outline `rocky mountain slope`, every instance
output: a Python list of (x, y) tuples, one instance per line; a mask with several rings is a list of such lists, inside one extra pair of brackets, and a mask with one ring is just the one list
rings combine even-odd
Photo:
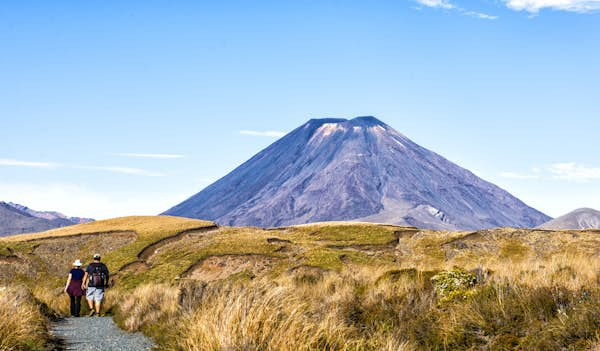
[(16, 203), (8, 202), (7, 204), (12, 207), (23, 212), (25, 212), (35, 217), (50, 220), (50, 221), (57, 220), (66, 220), (73, 224), (81, 224), (90, 222), (95, 220), (91, 218), (75, 217), (68, 216), (56, 211), (37, 211)]
[(554, 230), (563, 230), (572, 229), (576, 230), (591, 229), (600, 229), (600, 211), (589, 208), (581, 208), (545, 223), (538, 227), (541, 229)]
[(57, 212), (45, 212), (32, 210), (25, 206), (8, 202), (0, 202), (0, 236), (42, 231), (71, 225), (89, 222), (94, 220), (87, 218), (73, 217), (69, 217)]
[(272, 227), (321, 221), (348, 220), (389, 223), (434, 229), (467, 230), (505, 226), (518, 227), (535, 227), (551, 218), (530, 207), (500, 188), (479, 178), (469, 171), (418, 145), (386, 124), (373, 117), (359, 117), (351, 120), (341, 119), (312, 119), (256, 155), (224, 177), (180, 204), (168, 210), (163, 214), (211, 220), (223, 225)]

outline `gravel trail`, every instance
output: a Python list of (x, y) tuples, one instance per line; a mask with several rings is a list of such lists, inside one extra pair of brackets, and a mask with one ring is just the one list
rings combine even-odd
[(110, 317), (80, 317), (78, 318), (67, 318), (53, 324), (51, 328), (51, 332), (56, 338), (61, 339), (64, 343), (64, 350), (91, 351), (103, 350), (110, 351), (135, 351), (152, 350), (152, 340), (140, 333), (130, 333), (118, 328)]

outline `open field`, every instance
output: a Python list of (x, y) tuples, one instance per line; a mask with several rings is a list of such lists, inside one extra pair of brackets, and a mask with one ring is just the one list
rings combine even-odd
[[(69, 300), (62, 292), (70, 264), (76, 257), (87, 263), (97, 250), (114, 274), (113, 287), (108, 290), (107, 305), (120, 325), (127, 330), (140, 330), (153, 337), (161, 349), (182, 350), (558, 350), (598, 349), (600, 324), (600, 231), (547, 231), (504, 228), (474, 232), (448, 232), (421, 230), (415, 228), (357, 223), (325, 223), (275, 229), (217, 227), (213, 223), (173, 217), (126, 217), (0, 240), (0, 286), (7, 291), (25, 291), (36, 330), (24, 341), (34, 349), (43, 349), (45, 335), (43, 314), (66, 314)], [(11, 314), (7, 304), (2, 304), (0, 294), (0, 313)]]

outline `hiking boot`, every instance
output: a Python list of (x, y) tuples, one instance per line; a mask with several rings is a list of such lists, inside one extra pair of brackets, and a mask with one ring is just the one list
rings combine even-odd
[(93, 317), (94, 316), (96, 312), (93, 310), (91, 311), (90, 312), (88, 316), (90, 317)]

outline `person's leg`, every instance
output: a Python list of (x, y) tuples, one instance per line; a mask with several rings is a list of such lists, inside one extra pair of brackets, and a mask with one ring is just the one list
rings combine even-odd
[(101, 313), (101, 306), (102, 302), (104, 299), (104, 290), (102, 289), (98, 289), (96, 290), (95, 303), (95, 310), (98, 315), (102, 314)]
[(69, 295), (70, 301), (70, 312), (71, 316), (75, 316), (76, 314), (76, 306), (75, 302), (76, 298), (75, 296)]
[(86, 294), (86, 298), (90, 311), (90, 312), (89, 316), (93, 316), (95, 312), (94, 305), (94, 291), (96, 289), (92, 287), (88, 287)]
[(90, 317), (94, 315), (95, 313), (94, 303), (93, 300), (87, 300), (90, 312), (89, 315)]
[(81, 306), (81, 302), (82, 296), (76, 296), (75, 299), (75, 316), (78, 317), (80, 316)]

